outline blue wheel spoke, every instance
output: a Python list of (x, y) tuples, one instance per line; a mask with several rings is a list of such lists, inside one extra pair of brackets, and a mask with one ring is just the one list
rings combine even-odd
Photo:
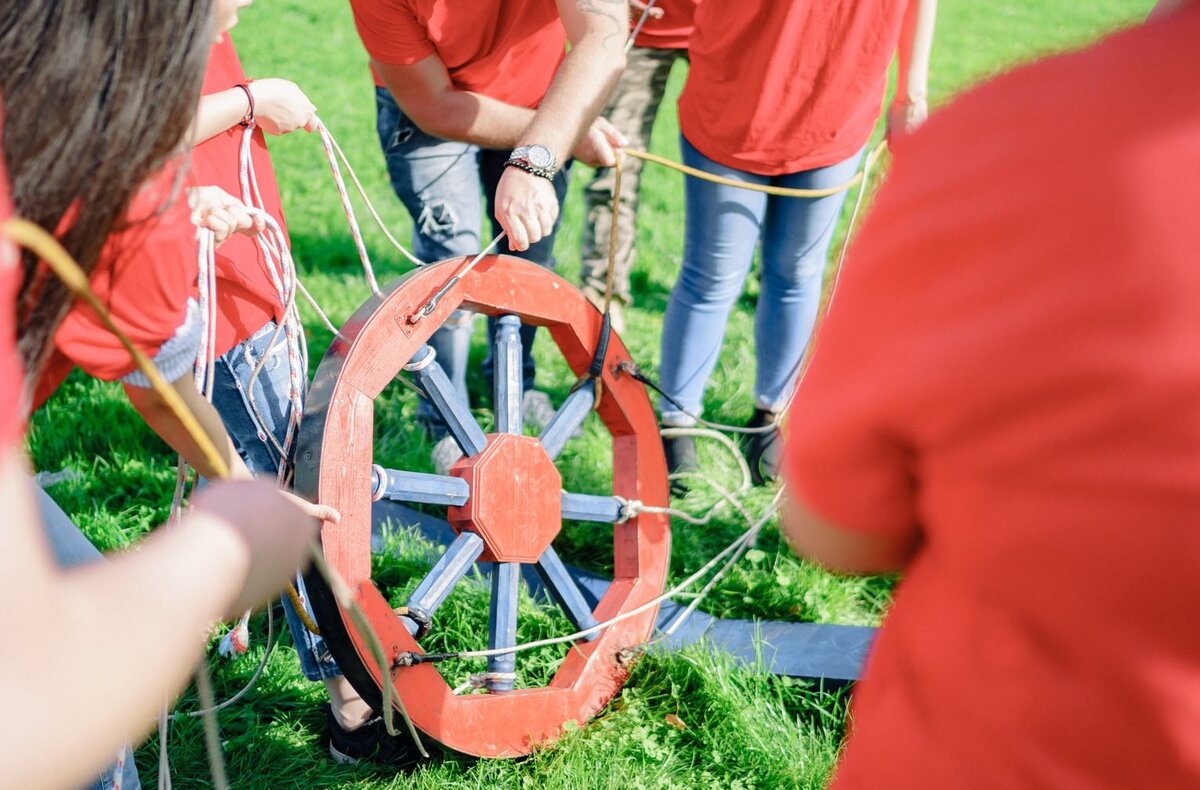
[(567, 398), (551, 420), (543, 429), (539, 438), (545, 451), (552, 459), (557, 458), (566, 443), (580, 428), (595, 403), (595, 383), (589, 380), (573, 391)]
[[(554, 599), (578, 630), (584, 630), (595, 626), (597, 622), (587, 601), (562, 562), (553, 547), (548, 547), (537, 563), (537, 572)], [(600, 636), (600, 632), (596, 631), (584, 638), (589, 642)]]
[(523, 377), (522, 364), (522, 344), (520, 335), (521, 321), (517, 315), (504, 315), (497, 320), (494, 353), (494, 407), (496, 418), (496, 430), (501, 433), (522, 434)]
[[(501, 563), (494, 564), (492, 575), (488, 636), (490, 649), (512, 647), (516, 644), (518, 589), (520, 578), (520, 563)], [(512, 689), (514, 684), (512, 676), (515, 670), (516, 652), (488, 657), (488, 673), (500, 677), (489, 677), (486, 682), (490, 691), (507, 691)]]
[(372, 469), (372, 498), (377, 501), (385, 498), (390, 500), (439, 505), (458, 506), (464, 505), (470, 497), (470, 486), (466, 480), (452, 476), (388, 469), (375, 465)]
[(622, 502), (613, 496), (600, 496), (563, 492), (561, 496), (562, 508), (562, 518), (566, 520), (589, 521), (604, 523), (615, 523), (621, 518)]
[(486, 438), (481, 428), (457, 394), (436, 357), (431, 346), (423, 347), (405, 367), (413, 376), (423, 391), (447, 423), (448, 428), (465, 455), (472, 456), (482, 452), (486, 445)]
[(431, 617), (447, 598), (457, 584), (469, 571), (484, 549), (484, 541), (477, 533), (462, 531), (408, 598), (406, 606), (411, 610), (417, 610), (417, 617), (401, 616), (405, 626), (415, 636), (421, 628), (418, 619)]

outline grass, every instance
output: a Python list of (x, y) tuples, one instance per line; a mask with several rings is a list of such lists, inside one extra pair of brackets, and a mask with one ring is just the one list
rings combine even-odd
[[(219, 717), (230, 774), (238, 788), (532, 787), (761, 788), (822, 786), (835, 760), (845, 721), (845, 695), (737, 667), (702, 648), (644, 658), (620, 695), (594, 722), (521, 761), (477, 761), (450, 756), (410, 776), (332, 765), (322, 751), (322, 688), (300, 676), (289, 639), (281, 639), (254, 691)], [(168, 449), (139, 422), (116, 388), (75, 375), (32, 422), (29, 449), (38, 469), (74, 468), (85, 477), (53, 487), (52, 494), (103, 549), (125, 548), (165, 518), (175, 473)], [(353, 161), (386, 221), (402, 240), (411, 231), (407, 215), (390, 193), (374, 129), (372, 87), (347, 4), (339, 0), (264, 0), (246, 12), (235, 38), (251, 76), (286, 76), (304, 87)], [(1076, 46), (1145, 15), (1150, 0), (1073, 0), (1065, 2), (942, 0), (930, 87), (935, 105), (977, 81), (1041, 54)], [(859, 624), (878, 624), (890, 598), (891, 580), (837, 578), (793, 557), (771, 524), (752, 553), (715, 589), (703, 608), (716, 615)], [(296, 252), (306, 283), (337, 322), (347, 317), (368, 294), (318, 142), (301, 133), (271, 143)], [(650, 166), (644, 179), (634, 286), (638, 304), (628, 312), (627, 344), (646, 371), (655, 371), (663, 307), (680, 265), (683, 227), (681, 177)], [(730, 321), (724, 356), (705, 400), (709, 414), (721, 421), (743, 422), (751, 409), (752, 310), (757, 286), (752, 282)], [(399, 390), (385, 392), (378, 405), (377, 460), (391, 467), (429, 469), (428, 445), (409, 428), (415, 403)], [(568, 489), (603, 492), (609, 481), (611, 456), (603, 429), (590, 423), (559, 464)], [(737, 520), (724, 516), (701, 530), (676, 523), (671, 570), (673, 579), (694, 571), (743, 528)], [(396, 534), (387, 555), (376, 559), (376, 575), (397, 600), (425, 572), (437, 549), (405, 533)], [(439, 638), (444, 645), (472, 644), (483, 624), (486, 591), (469, 578), (438, 615)], [(193, 719), (175, 723), (170, 746), (175, 780), (180, 789), (210, 786), (199, 724)], [(602, 570), (612, 561), (608, 532), (573, 524), (560, 537), (560, 550), (569, 561)], [(577, 167), (557, 244), (560, 274), (577, 279), (581, 219), (579, 191), (588, 173)], [(265, 616), (257, 617), (251, 653), (233, 662), (212, 659), (218, 695), (223, 699), (245, 684), (264, 652)], [(678, 65), (654, 135), (654, 151), (677, 159), (677, 126), (672, 108), (687, 69)], [(521, 638), (560, 633), (566, 625), (557, 611), (521, 601)], [(538, 348), (542, 384), (558, 402), (573, 379), (544, 340)], [(408, 269), (374, 227), (363, 227), (381, 281)], [(551, 672), (560, 653), (552, 649), (521, 659), (522, 683), (538, 683)], [(714, 477), (729, 484), (735, 469), (717, 448), (701, 448)], [(315, 361), (330, 339), (313, 315), (304, 314)], [(152, 737), (137, 754), (143, 777), (154, 776), (158, 745)], [(756, 490), (746, 501), (751, 512), (762, 512), (773, 492)], [(684, 505), (699, 510), (710, 495), (698, 490)], [(476, 413), (485, 424), (492, 419), (484, 396)], [(188, 691), (179, 707), (194, 710), (194, 696)], [(466, 671), (447, 666), (448, 677)]]

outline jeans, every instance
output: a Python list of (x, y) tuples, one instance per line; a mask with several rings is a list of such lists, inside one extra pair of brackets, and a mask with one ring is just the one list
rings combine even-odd
[[(53, 499), (37, 486), (33, 486), (42, 521), (44, 531), (57, 564), (64, 569), (101, 561), (104, 557), (85, 536)], [(126, 744), (116, 756), (117, 762), (98, 773), (95, 780), (87, 786), (87, 790), (113, 790), (119, 786), (123, 790), (140, 790), (141, 785), (138, 777), (132, 748)]]
[[(475, 255), (483, 248), (481, 192), (486, 196), (488, 215), (491, 221), (491, 239), (502, 230), (495, 218), (495, 192), (509, 152), (483, 149), (472, 144), (446, 140), (426, 134), (402, 112), (388, 90), (376, 88), (377, 130), (393, 189), (413, 219), (412, 251), (424, 261), (434, 262), (453, 257)], [(466, 379), (473, 314), (463, 309), (454, 313), (429, 341), (463, 404), (467, 405)], [(555, 269), (553, 246), (558, 220), (552, 233), (523, 252), (510, 251), (503, 244), (501, 250), (549, 269)], [(533, 388), (535, 371), (532, 349), (536, 327), (521, 326), (523, 379), (525, 392)], [(422, 398), (416, 416), (438, 437), (445, 434), (445, 421), (428, 400)], [(567, 165), (555, 175), (554, 185), (560, 208), (567, 192)], [(483, 368), (485, 376), (491, 377), (491, 343)], [(488, 338), (494, 336), (495, 319), (488, 319)]]
[[(288, 397), (290, 385), (286, 345), (282, 331), (273, 347), (269, 345), (277, 324), (272, 321), (247, 339), (216, 360), (212, 398), (212, 402), (243, 461), (256, 477), (274, 478), (284, 460), (268, 436), (267, 431), (282, 445), (290, 417), (291, 407)], [(302, 670), (309, 680), (320, 680), (342, 675), (323, 639), (311, 633), (303, 624), (289, 600), (284, 598), (283, 607)], [(312, 616), (302, 577), (297, 575), (296, 588), (308, 614)], [(265, 355), (267, 360), (251, 390), (250, 381), (254, 368)], [(255, 422), (250, 392), (261, 419), (261, 427)]]
[[(684, 255), (680, 276), (671, 294), (665, 316), (661, 350), (661, 387), (691, 414), (701, 413), (703, 392), (719, 358), (730, 310), (742, 291), (757, 244), (761, 241), (761, 290), (755, 314), (756, 397), (759, 408), (778, 410), (787, 400), (815, 322), (827, 254), (846, 191), (818, 199), (774, 196), (688, 177), (685, 182), (686, 214)], [(782, 176), (760, 176), (721, 165), (702, 155), (681, 135), (683, 162), (692, 167), (747, 183), (809, 189), (834, 186), (848, 181), (855, 174), (862, 151), (840, 163)], [(665, 399), (659, 402), (664, 425), (689, 426), (695, 421)]]

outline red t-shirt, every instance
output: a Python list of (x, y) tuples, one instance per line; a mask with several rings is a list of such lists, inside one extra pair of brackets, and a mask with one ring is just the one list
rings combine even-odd
[[(0, 236), (0, 452), (6, 452), (19, 442), (24, 422), (22, 403), (23, 376), (21, 363), (16, 349), (16, 330), (15, 309), (21, 274), (20, 262), (17, 247)], [(0, 156), (0, 224), (12, 216), (12, 206), (7, 175), (4, 163), (4, 157)]]
[(887, 84), (888, 69), (898, 41), (907, 0), (824, 0), (820, 2), (734, 1), (704, 2), (697, 10), (689, 51), (692, 66), (678, 108), (681, 131), (688, 141), (708, 158), (729, 167), (764, 175), (781, 175), (830, 165), (846, 160), (865, 145), (878, 119)]
[[(249, 337), (271, 320), (282, 319), (282, 305), (255, 240), (243, 234), (234, 234), (216, 250), (217, 301), (216, 354), (221, 355)], [(240, 171), (240, 153), (244, 130), (239, 124), (196, 147), (192, 153), (189, 181), (194, 184), (217, 186), (241, 200)], [(245, 82), (246, 78), (232, 41), (225, 35), (223, 43), (213, 46), (203, 88), (203, 94), (216, 93)], [(251, 156), (264, 206), (286, 232), (278, 187), (263, 132), (255, 128), (251, 146)]]
[[(534, 108), (540, 103), (565, 53), (566, 39), (555, 0), (351, 0), (356, 25), (367, 52), (378, 62), (400, 66), (409, 65), (436, 54), (445, 65), (455, 89), (475, 92), (512, 105)], [(376, 85), (383, 85), (376, 74)]]
[[(90, 279), (92, 289), (111, 312), (113, 320), (139, 349), (152, 358), (186, 321), (188, 299), (197, 297), (197, 261), (194, 226), (190, 222), (188, 205), (177, 185), (177, 168), (169, 167), (149, 182), (136, 196), (127, 215), (132, 227), (109, 238)], [(35, 409), (51, 395), (76, 365), (94, 377), (114, 381), (134, 371), (136, 363), (90, 308), (77, 301), (55, 334), (55, 349), (38, 382), (34, 397)]]
[(919, 532), (923, 541), (902, 579), (855, 698), (850, 738), (834, 783), (838, 787), (948, 787), (1200, 787), (1200, 453), (1200, 184), (1200, 6), (1114, 37), (1092, 50), (1010, 73), (934, 115), (920, 133), (898, 143), (894, 167), (854, 250), (791, 414), (786, 474), (798, 498), (831, 522), (865, 533)]
[[(693, 17), (700, 0), (661, 0), (654, 6), (663, 10), (663, 15), (661, 19), (648, 18), (635, 40), (635, 46), (658, 49), (687, 49), (693, 28)], [(636, 25), (643, 13), (637, 9), (631, 7), (631, 27)]]

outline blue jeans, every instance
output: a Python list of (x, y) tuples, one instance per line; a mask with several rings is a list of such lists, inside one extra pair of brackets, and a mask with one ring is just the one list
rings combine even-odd
[[(730, 311), (742, 291), (757, 245), (761, 241), (761, 290), (755, 314), (756, 396), (759, 408), (780, 409), (788, 397), (815, 322), (827, 254), (846, 192), (815, 199), (774, 196), (690, 178), (685, 180), (686, 215), (684, 252), (681, 273), (668, 301), (661, 344), (661, 387), (690, 413), (700, 414), (705, 388), (718, 360)], [(801, 172), (771, 177), (752, 174), (718, 164), (703, 155), (680, 136), (684, 164), (745, 183), (809, 189), (839, 185), (852, 178), (862, 151), (840, 163)], [(687, 426), (695, 421), (664, 399), (659, 403), (664, 425)]]
[[(446, 140), (426, 134), (402, 112), (387, 89), (376, 87), (377, 131), (394, 191), (409, 212), (414, 224), (412, 243), (414, 254), (428, 262), (475, 254), (502, 229), (495, 218), (495, 192), (509, 152), (486, 149), (467, 143)], [(457, 310), (429, 341), (455, 389), (467, 406), (466, 379), (473, 314)], [(555, 268), (553, 246), (558, 220), (554, 232), (524, 252), (513, 252), (502, 243), (501, 250), (549, 269)], [(532, 349), (536, 328), (524, 325), (521, 331), (525, 391), (533, 388), (535, 371)], [(418, 407), (417, 418), (437, 436), (445, 434), (445, 422), (428, 400), (422, 399)], [(553, 179), (560, 209), (567, 192), (567, 169), (565, 165)], [(480, 235), (482, 223), (481, 191), (486, 197), (492, 235), (485, 242)], [(491, 378), (491, 343), (482, 369), (486, 377)], [(488, 319), (488, 337), (494, 336), (495, 319)]]
[[(273, 320), (246, 340), (216, 360), (212, 401), (241, 457), (254, 476), (274, 479), (284, 460), (268, 437), (268, 431), (282, 446), (291, 411), (288, 395), (290, 384), (286, 345), (281, 331), (275, 347), (269, 345), (277, 324)], [(302, 670), (309, 680), (320, 680), (342, 675), (323, 640), (306, 629), (289, 600), (284, 598), (283, 607)], [(250, 380), (255, 366), (264, 356), (268, 359), (253, 386), (253, 401), (262, 420), (261, 427), (255, 421), (250, 398)], [(302, 577), (297, 575), (296, 588), (305, 604), (306, 611), (312, 616)]]
[[(68, 568), (103, 561), (103, 556), (85, 536), (53, 499), (31, 481), (42, 520), (44, 531), (55, 559), (60, 568)], [(113, 790), (119, 778), (121, 790), (140, 790), (141, 787), (131, 746), (126, 745), (122, 750), (117, 762), (100, 772), (86, 790)]]

